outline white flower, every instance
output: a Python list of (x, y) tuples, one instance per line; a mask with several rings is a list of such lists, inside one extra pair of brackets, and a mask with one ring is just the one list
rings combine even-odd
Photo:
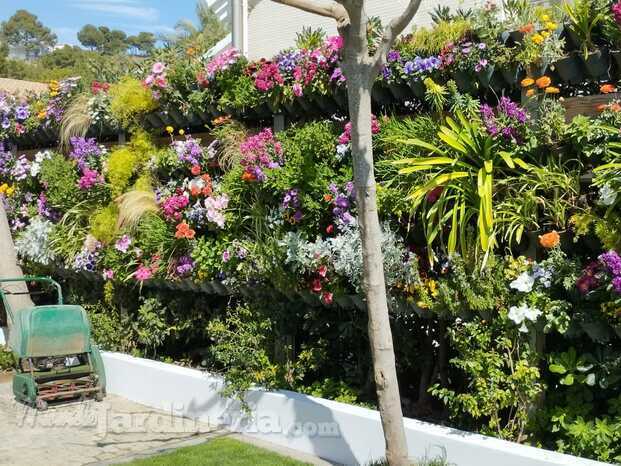
[(519, 291), (524, 292), (530, 292), (532, 289), (535, 281), (535, 277), (527, 272), (524, 272), (518, 276), (515, 280), (510, 283), (510, 287)]
[(617, 197), (617, 193), (611, 186), (607, 183), (599, 188), (599, 203), (604, 206), (611, 206), (616, 201)]
[(517, 325), (520, 325), (519, 331), (525, 333), (529, 332), (526, 326), (526, 321), (536, 322), (536, 321), (542, 313), (539, 309), (531, 308), (523, 302), (520, 306), (511, 306), (509, 310), (508, 317), (511, 320)]

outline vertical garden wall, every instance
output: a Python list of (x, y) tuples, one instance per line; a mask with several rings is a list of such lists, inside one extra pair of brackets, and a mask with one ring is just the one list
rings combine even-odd
[[(229, 395), (240, 394), (254, 383), (270, 388), (285, 388), (362, 405), (375, 405), (361, 286), (362, 262), (351, 171), (350, 130), (340, 58), (341, 40), (311, 31), (300, 35), (298, 46), (268, 60), (249, 62), (233, 49), (210, 58), (197, 49), (156, 51), (125, 75), (88, 84), (76, 78), (50, 84), (49, 93), (29, 99), (0, 95), (0, 196), (10, 219), (17, 250), (27, 271), (51, 274), (64, 282), (73, 301), (87, 304), (98, 341), (106, 348), (224, 372)], [(374, 88), (374, 138), (386, 274), (405, 414), (520, 442), (612, 462), (621, 456), (621, 256), (621, 197), (621, 104), (614, 99), (619, 77), (619, 6), (605, 2), (581, 0), (558, 11), (515, 2), (470, 11), (435, 11), (434, 28), (418, 30), (399, 40)], [(593, 94), (601, 101), (594, 115), (569, 118), (563, 104), (579, 96), (586, 103)], [(272, 131), (273, 115), (285, 117), (285, 131)], [(374, 27), (368, 32), (371, 51), (377, 43)]]

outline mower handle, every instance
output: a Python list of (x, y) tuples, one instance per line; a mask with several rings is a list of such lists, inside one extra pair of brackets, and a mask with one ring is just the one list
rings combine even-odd
[[(4, 283), (19, 282), (31, 282), (29, 281), (49, 283), (55, 286), (57, 291), (58, 301), (58, 305), (63, 305), (63, 300), (62, 289), (59, 283), (54, 280), (50, 277), (40, 276), (26, 276), (18, 278), (6, 278), (4, 279), (0, 278), (0, 284)], [(3, 301), (7, 312), (10, 316), (12, 321), (14, 320), (12, 311), (8, 302), (6, 299), (6, 295), (29, 294), (31, 293), (13, 293), (3, 290), (0, 285), (0, 295)]]

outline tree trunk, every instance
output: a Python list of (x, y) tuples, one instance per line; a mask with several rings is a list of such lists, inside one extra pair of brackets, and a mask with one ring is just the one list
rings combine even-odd
[(377, 207), (372, 138), (372, 119), (371, 94), (374, 78), (371, 68), (371, 63), (366, 60), (367, 53), (367, 18), (360, 9), (357, 14), (350, 12), (350, 32), (345, 41), (345, 56), (344, 69), (347, 80), (350, 116), (352, 124), (352, 149), (354, 176), (362, 249), (364, 272), (363, 279), (368, 311), (368, 331), (374, 367), (374, 376), (386, 446), (386, 459), (391, 466), (409, 465), (408, 452), (403, 423), (403, 419), (387, 300), (382, 252), (381, 248), (382, 236)]
[[(0, 278), (7, 278), (22, 277), (23, 275), (21, 268), (18, 264), (17, 257), (7, 217), (2, 200), (0, 198), (0, 256), (3, 260), (0, 260)], [(21, 309), (34, 306), (28, 294), (22, 295), (7, 295), (6, 298), (14, 313)], [(0, 285), (3, 289), (15, 292), (28, 292), (28, 288), (24, 282), (17, 282), (15, 283)], [(10, 330), (12, 323), (9, 318), (8, 322)]]

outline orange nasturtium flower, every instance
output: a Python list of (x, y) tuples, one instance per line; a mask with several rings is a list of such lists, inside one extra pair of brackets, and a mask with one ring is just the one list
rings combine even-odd
[(195, 230), (191, 229), (187, 223), (183, 222), (178, 225), (177, 224), (175, 236), (178, 239), (186, 238), (189, 239), (193, 239), (195, 236)]
[(331, 202), (333, 198), (332, 195), (328, 194), (324, 194), (323, 199), (324, 197), (324, 201), (329, 202)]
[(559, 88), (552, 86), (546, 87), (544, 92), (547, 94), (556, 94), (560, 93), (560, 92)]
[(536, 92), (534, 88), (533, 90), (532, 88), (527, 90), (526, 95), (528, 97), (532, 97), (534, 96)]
[(539, 236), (539, 242), (541, 246), (547, 249), (551, 249), (559, 245), (560, 241), (560, 236), (555, 230), (550, 232), (543, 235)]
[(600, 92), (605, 94), (612, 93), (616, 91), (616, 87), (612, 84), (604, 84), (600, 86)]
[(522, 87), (528, 87), (534, 84), (535, 83), (534, 79), (530, 77), (525, 77), (527, 78), (522, 79), (521, 84)]
[(542, 76), (535, 81), (536, 85), (541, 89), (543, 89), (549, 87), (551, 83), (551, 79), (547, 76)]
[(525, 34), (532, 33), (534, 30), (534, 25), (531, 23), (529, 23), (523, 26), (519, 29), (520, 31), (521, 32)]

